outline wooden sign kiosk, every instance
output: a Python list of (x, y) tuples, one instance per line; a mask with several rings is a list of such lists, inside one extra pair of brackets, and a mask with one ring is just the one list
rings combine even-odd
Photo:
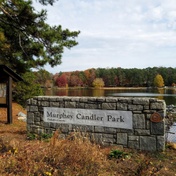
[(8, 67), (4, 65), (0, 65), (0, 108), (2, 107), (6, 107), (7, 109), (7, 123), (10, 124), (12, 123), (12, 81), (18, 82), (24, 80), (21, 77)]

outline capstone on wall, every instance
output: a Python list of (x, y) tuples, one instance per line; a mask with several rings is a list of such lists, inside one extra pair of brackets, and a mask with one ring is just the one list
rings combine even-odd
[[(52, 133), (58, 129), (61, 133), (62, 137), (67, 137), (72, 131), (86, 132), (92, 141), (96, 142), (102, 145), (116, 145), (124, 147), (137, 149), (141, 150), (152, 151), (161, 151), (165, 150), (165, 121), (166, 105), (164, 101), (153, 98), (142, 98), (110, 97), (69, 97), (47, 96), (40, 96), (31, 98), (27, 102), (27, 129), (28, 133), (44, 134)], [(120, 112), (130, 112), (131, 114), (129, 118), (131, 118), (132, 128), (125, 129), (123, 125), (119, 127), (114, 126), (115, 120), (114, 121), (111, 119), (110, 125), (103, 124), (102, 118), (99, 118), (101, 125), (94, 125), (93, 122), (86, 124), (81, 124), (76, 122), (75, 120), (73, 124), (71, 121), (55, 121), (51, 118), (46, 119), (46, 113), (44, 116), (44, 110), (48, 109), (53, 108), (59, 112), (60, 108), (63, 112), (64, 109), (70, 112), (77, 110), (81, 110), (83, 112), (88, 110), (90, 112), (95, 110), (103, 114), (107, 112), (119, 113)], [(53, 116), (53, 118), (58, 118), (56, 114), (51, 114), (52, 110), (47, 116)], [(122, 116), (119, 118), (119, 122), (123, 121)]]

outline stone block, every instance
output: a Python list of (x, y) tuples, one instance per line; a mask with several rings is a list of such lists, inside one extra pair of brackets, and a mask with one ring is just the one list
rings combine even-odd
[(116, 110), (116, 103), (102, 103), (102, 109), (107, 110)]
[(35, 116), (34, 119), (35, 124), (36, 122), (40, 122), (41, 118), (40, 120), (40, 117)]
[(48, 101), (42, 101), (41, 100), (40, 105), (44, 107), (48, 107), (50, 104), (50, 102)]
[(103, 137), (103, 143), (113, 144), (117, 141), (113, 138), (110, 138), (106, 137), (108, 138)]
[(151, 122), (151, 134), (156, 135), (164, 135), (165, 131), (165, 125), (163, 120), (162, 122), (154, 123), (156, 122)]
[(165, 149), (165, 136), (157, 136), (157, 150), (160, 151), (164, 151)]
[(36, 131), (37, 134), (44, 134), (44, 129), (40, 128), (37, 128)]
[(52, 102), (54, 101), (50, 102), (50, 107), (59, 107), (60, 103), (58, 102)]
[(93, 102), (94, 104), (97, 100), (96, 97), (87, 97), (88, 102)]
[(149, 103), (149, 99), (143, 98), (134, 98), (133, 100), (133, 104), (140, 105), (148, 105)]
[(160, 101), (152, 103), (151, 102), (150, 108), (156, 110), (162, 110), (166, 109), (166, 106), (164, 101)]
[(145, 115), (143, 114), (134, 114), (133, 117), (133, 128), (136, 129), (145, 129)]
[(107, 133), (116, 134), (117, 130), (116, 128), (104, 127), (104, 132)]
[(27, 124), (33, 124), (34, 122), (34, 113), (28, 112), (27, 115)]
[(50, 123), (48, 122), (44, 122), (42, 123), (44, 128), (50, 128)]
[(140, 149), (139, 145), (139, 141), (128, 141), (128, 148), (135, 149)]
[(77, 108), (81, 108), (84, 109), (85, 108), (85, 104), (80, 102), (77, 102), (76, 106)]
[(119, 103), (118, 101), (117, 106), (117, 110), (125, 110), (123, 111), (127, 110), (127, 104), (125, 103)]
[(99, 133), (92, 133), (90, 137), (90, 139), (93, 143), (94, 142), (98, 144), (102, 144), (103, 146), (103, 135)]
[(121, 144), (127, 146), (127, 142), (128, 138), (127, 137), (127, 133), (117, 133), (117, 144)]
[(85, 104), (85, 109), (97, 109), (97, 104), (89, 103), (90, 104)]
[(80, 102), (84, 102), (84, 103), (88, 102), (88, 98), (86, 97), (82, 97), (80, 100)]
[(72, 125), (72, 130), (75, 130), (79, 132), (94, 132), (94, 127), (93, 126), (83, 125)]
[(112, 144), (116, 142), (116, 140), (113, 134), (103, 134), (103, 142), (106, 143), (111, 143)]
[(157, 150), (156, 145), (156, 137), (150, 136), (141, 136), (140, 139), (140, 149), (146, 151), (156, 151)]
[(30, 106), (30, 111), (33, 112), (38, 111), (38, 106)]
[(97, 102), (105, 102), (105, 97), (97, 97)]
[(122, 103), (132, 104), (132, 99), (130, 98), (120, 97), (118, 101)]
[(106, 97), (106, 102), (109, 103), (113, 103), (118, 101), (118, 98), (112, 97), (108, 97), (107, 99)]
[(58, 97), (57, 95), (56, 101), (59, 102), (63, 102), (64, 101), (64, 97)]
[(139, 141), (139, 136), (128, 136), (128, 140), (131, 141)]
[(135, 105), (129, 104), (128, 106), (128, 110), (133, 111), (139, 111), (143, 110), (143, 106), (141, 105)]
[(55, 128), (56, 130), (56, 123), (50, 122), (50, 126), (51, 128)]
[(104, 133), (105, 131), (104, 127), (99, 126), (95, 126), (94, 129), (95, 132), (98, 133)]
[(140, 129), (135, 129), (135, 135), (138, 135), (145, 136), (143, 135), (148, 136), (150, 135), (150, 130)]
[(74, 102), (79, 102), (81, 97), (71, 97), (71, 101)]
[(76, 102), (65, 102), (65, 108), (76, 108)]
[(144, 105), (144, 110), (149, 110), (149, 105)]

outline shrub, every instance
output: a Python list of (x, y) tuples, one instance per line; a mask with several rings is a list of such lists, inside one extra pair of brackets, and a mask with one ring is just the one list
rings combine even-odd
[(36, 96), (43, 95), (43, 91), (40, 84), (39, 84), (35, 82), (36, 78), (36, 77), (32, 72), (28, 72), (26, 73), (22, 76), (24, 80), (24, 82), (18, 82), (15, 86), (13, 90), (13, 97), (14, 101), (15, 101), (20, 104), (24, 107), (26, 106), (26, 103), (27, 99), (32, 98), (34, 96)]
[(93, 87), (98, 88), (104, 87), (104, 82), (102, 78), (96, 78), (93, 82), (93, 84), (92, 82)]

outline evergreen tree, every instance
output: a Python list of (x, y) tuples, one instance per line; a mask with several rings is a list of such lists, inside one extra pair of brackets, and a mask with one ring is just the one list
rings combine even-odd
[[(48, 25), (45, 21), (47, 17), (47, 13), (44, 9), (40, 12), (36, 12), (32, 4), (32, 0), (20, 0), (16, 1), (10, 0), (0, 0), (0, 64), (5, 64), (11, 68), (18, 73), (24, 73), (32, 68), (38, 68), (42, 67), (47, 64), (53, 67), (61, 63), (61, 58), (65, 48), (69, 49), (78, 44), (75, 40), (79, 33), (79, 31), (74, 31), (72, 32), (67, 29), (63, 30), (61, 26), (52, 26)], [(44, 2), (48, 2), (51, 4), (55, 1), (42, 1)]]
[(18, 82), (15, 86), (13, 90), (13, 100), (18, 103), (22, 105), (24, 108), (26, 105), (26, 100), (34, 96), (43, 95), (43, 91), (40, 84), (36, 83), (36, 79), (37, 79), (34, 73), (32, 72), (26, 72), (26, 73), (22, 75), (22, 77), (24, 80), (24, 82)]

